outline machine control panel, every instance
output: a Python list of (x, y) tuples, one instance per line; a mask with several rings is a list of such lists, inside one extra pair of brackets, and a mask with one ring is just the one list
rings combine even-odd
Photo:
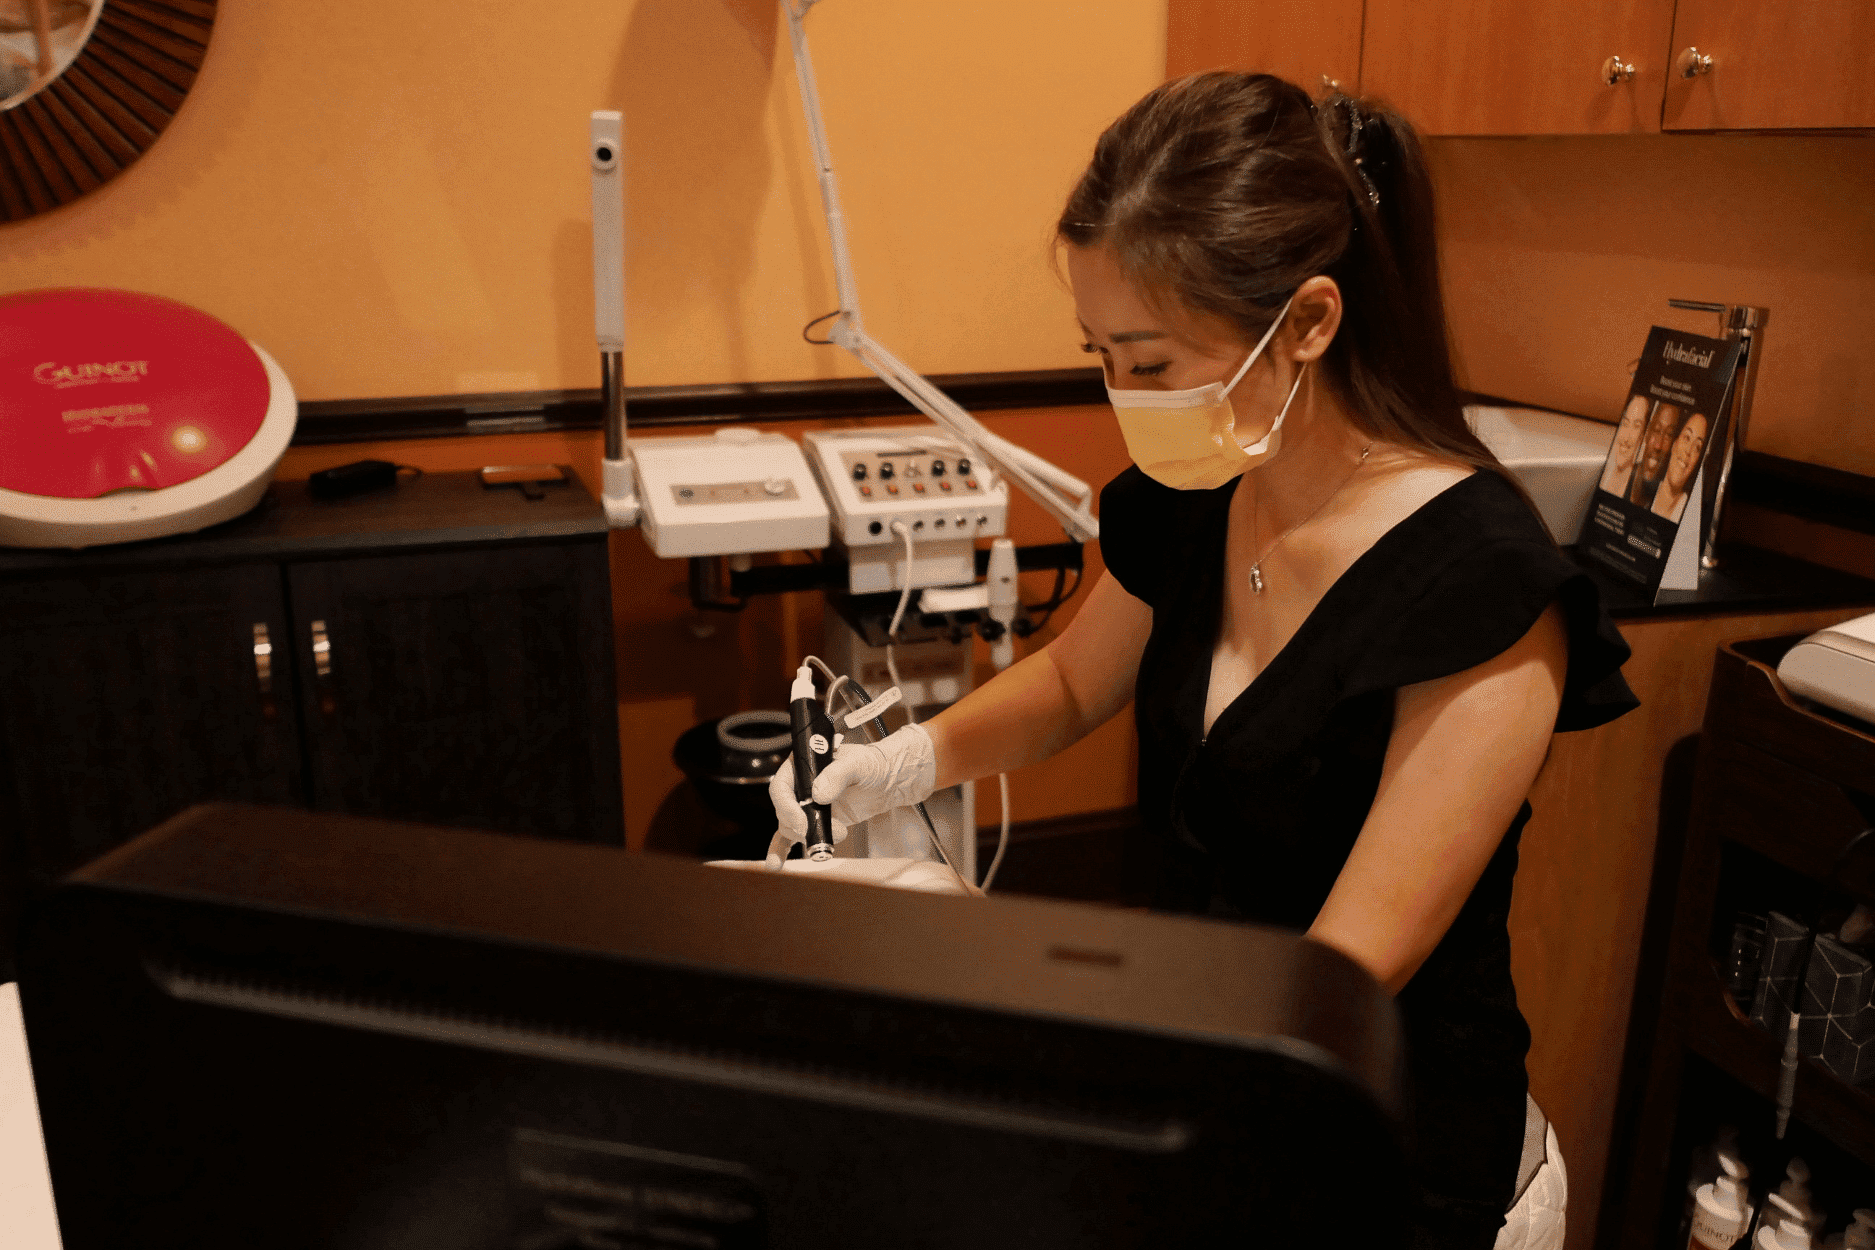
[(901, 586), (893, 564), (903, 564), (902, 541), (891, 529), (892, 521), (904, 521), (915, 545), (913, 585), (960, 585), (974, 580), (975, 539), (1003, 535), (1007, 522), (1007, 485), (975, 462), (969, 450), (932, 425), (900, 427), (809, 431), (802, 437), (809, 460), (820, 477), (833, 513), (830, 526), (833, 539), (851, 549), (852, 590), (864, 592)]

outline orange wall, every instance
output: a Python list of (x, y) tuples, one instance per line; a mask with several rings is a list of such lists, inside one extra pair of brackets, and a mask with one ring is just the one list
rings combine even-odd
[(1875, 475), (1875, 422), (1864, 418), (1875, 391), (1875, 359), (1867, 350), (1875, 321), (1875, 137), (1657, 135), (1503, 139), (1438, 139), (1429, 144), (1443, 219), (1442, 234), (1454, 335), (1465, 379), (1477, 391), (1610, 420), (1616, 416), (1648, 328), (1653, 323), (1713, 334), (1713, 316), (1669, 310), (1669, 297), (1762, 305), (1770, 308), (1748, 447), (1770, 454)]
[[(836, 305), (779, 0), (568, 0), (535, 6), (490, 0), (412, 0), (391, 4), (269, 0), (222, 5), (207, 62), (187, 103), (151, 152), (112, 183), (60, 210), (0, 227), (0, 292), (69, 284), (126, 287), (180, 299), (221, 317), (275, 354), (306, 399), (595, 386), (585, 129), (590, 110), (623, 109), (628, 130), (629, 382), (649, 385), (857, 374), (839, 354), (801, 342), (801, 324)], [(1165, 0), (829, 0), (808, 20), (866, 311), (875, 335), (926, 373), (1080, 365), (1067, 302), (1046, 261), (1047, 230), (1101, 126), (1162, 77)]]

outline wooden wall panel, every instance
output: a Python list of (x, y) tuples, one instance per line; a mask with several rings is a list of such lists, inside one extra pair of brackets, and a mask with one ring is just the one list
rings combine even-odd
[(1666, 756), (1672, 746), (1700, 730), (1715, 651), (1725, 641), (1811, 631), (1859, 614), (1856, 609), (1819, 612), (1659, 619), (1622, 625), (1635, 656), (1625, 670), (1643, 706), (1602, 729), (1558, 736), (1530, 798), (1535, 814), (1524, 834), (1511, 918), (1514, 975), (1520, 1004), (1533, 1032), (1529, 1065), (1532, 1093), (1556, 1127), (1569, 1174), (1568, 1250), (1588, 1250), (1595, 1237), (1653, 866)]
[(1360, 80), (1364, 0), (1170, 0), (1167, 12), (1167, 77), (1203, 70), (1228, 69), (1273, 73), (1318, 94), (1325, 78), (1338, 82), (1345, 91), (1354, 92)]
[(1713, 333), (1714, 317), (1668, 309), (1670, 297), (1762, 305), (1771, 309), (1747, 446), (1776, 456), (1875, 475), (1875, 424), (1865, 416), (1875, 385), (1875, 357), (1865, 349), (1869, 308), (1875, 307), (1875, 240), (1867, 206), (1875, 201), (1875, 136), (1634, 136), (1432, 140), (1427, 146), (1439, 202), (1447, 306), (1464, 383), (1478, 392), (1614, 421), (1650, 325)]
[[(1362, 74), (1363, 92), (1389, 100), (1428, 135), (1491, 135), (1641, 133), (1658, 130), (1673, 0), (1622, 0), (1586, 5), (1506, 0), (1444, 0), (1433, 6), (1418, 0), (1368, 0)], [(1636, 66), (1633, 79), (1610, 87), (1600, 79), (1601, 65), (1613, 54)]]

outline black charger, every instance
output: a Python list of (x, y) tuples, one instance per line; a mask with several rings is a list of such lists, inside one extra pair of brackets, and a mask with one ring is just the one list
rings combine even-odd
[(385, 460), (362, 460), (312, 473), (308, 479), (308, 488), (313, 497), (323, 500), (339, 499), (377, 490), (388, 489), (395, 485), (400, 466)]

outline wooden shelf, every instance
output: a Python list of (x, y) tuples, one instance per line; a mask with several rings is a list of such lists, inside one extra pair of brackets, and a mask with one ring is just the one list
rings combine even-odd
[[(1656, 1245), (1671, 1218), (1691, 1143), (1682, 1101), (1688, 1094), (1687, 1055), (1695, 1055), (1739, 1083), (1758, 1104), (1731, 1110), (1739, 1127), (1769, 1142), (1782, 1071), (1783, 1046), (1747, 1018), (1725, 986), (1710, 949), (1722, 896), (1729, 911), (1746, 895), (1847, 894), (1875, 901), (1875, 851), (1845, 858), (1846, 847), (1875, 820), (1875, 736), (1797, 704), (1777, 679), (1774, 665), (1798, 638), (1786, 637), (1722, 646), (1718, 652), (1702, 731), (1688, 834), (1672, 911), (1671, 947), (1646, 1070), (1646, 1094), (1633, 1135), (1633, 1173), (1619, 1222), (1600, 1243), (1635, 1250)], [(1847, 1086), (1814, 1060), (1799, 1060), (1791, 1120), (1839, 1149), (1845, 1166), (1875, 1169), (1875, 1090)]]
[[(1746, 1016), (1720, 979), (1718, 969), (1708, 960), (1702, 984), (1682, 985), (1686, 1046), (1764, 1098), (1775, 1104), (1781, 1074), (1783, 1046)], [(1875, 1094), (1865, 1088), (1846, 1085), (1813, 1060), (1800, 1060), (1792, 1114), (1871, 1167), (1875, 1167), (1875, 1137), (1869, 1130), (1875, 1123)]]

